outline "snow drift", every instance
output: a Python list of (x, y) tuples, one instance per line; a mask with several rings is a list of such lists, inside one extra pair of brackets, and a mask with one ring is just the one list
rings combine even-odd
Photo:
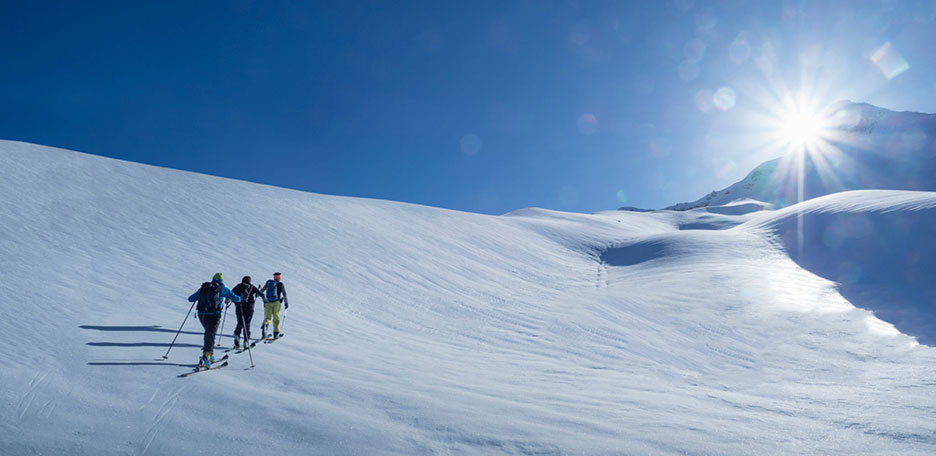
[[(917, 287), (892, 303), (925, 318), (923, 277), (932, 272), (932, 244), (926, 237), (936, 195), (926, 192), (846, 192), (768, 213), (734, 207), (640, 213), (615, 211), (591, 215), (528, 209), (496, 217), (383, 201), (316, 195), (12, 142), (0, 142), (0, 293), (6, 316), (0, 323), (6, 345), (0, 352), (0, 454), (382, 454), (931, 454), (936, 444), (936, 351), (924, 344), (934, 336), (925, 325), (886, 322), (888, 307), (857, 308), (902, 282)], [(228, 369), (177, 379), (197, 358), (201, 328), (190, 319), (168, 361), (159, 361), (189, 306), (185, 298), (215, 272), (223, 272), (230, 286), (243, 274), (261, 278), (281, 269), (291, 298), (282, 341), (256, 349), (251, 370), (245, 354), (234, 356)], [(836, 259), (859, 265), (862, 279), (841, 285)], [(867, 217), (867, 227), (835, 232), (841, 223)], [(893, 271), (906, 270), (865, 283), (866, 271)]]
[(932, 281), (936, 265), (936, 240), (932, 235), (936, 222), (936, 201), (932, 192), (873, 191), (867, 190), (822, 197), (770, 214), (765, 214), (747, 224), (753, 228), (764, 229), (778, 237), (794, 260), (808, 270), (837, 283), (843, 296), (858, 307), (874, 310), (875, 314), (906, 334), (914, 335), (923, 343), (936, 347), (936, 289)]

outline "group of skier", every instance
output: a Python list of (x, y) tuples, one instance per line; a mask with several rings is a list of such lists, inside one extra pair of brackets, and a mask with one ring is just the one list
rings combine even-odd
[(251, 276), (244, 276), (241, 282), (231, 290), (224, 285), (222, 273), (216, 273), (210, 282), (206, 282), (189, 297), (188, 301), (195, 304), (198, 318), (204, 329), (204, 343), (202, 349), (202, 355), (199, 360), (199, 367), (210, 367), (214, 360), (213, 352), (217, 331), (222, 319), (222, 313), (233, 301), (237, 320), (237, 324), (234, 333), (234, 348), (241, 348), (240, 337), (242, 331), (244, 336), (244, 346), (249, 346), (251, 338), (251, 322), (254, 312), (255, 297), (259, 297), (264, 303), (264, 318), (261, 328), (261, 338), (266, 340), (269, 323), (273, 323), (273, 339), (281, 337), (280, 324), (280, 312), (281, 306), (288, 310), (288, 303), (285, 287), (281, 279), (281, 273), (275, 272), (272, 280), (268, 280), (260, 289), (251, 284)]

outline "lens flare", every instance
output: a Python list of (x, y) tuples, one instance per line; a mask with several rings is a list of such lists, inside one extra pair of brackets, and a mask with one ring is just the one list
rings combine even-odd
[(698, 39), (692, 39), (685, 44), (683, 51), (686, 59), (698, 62), (704, 57), (707, 48), (706, 44), (702, 41)]
[(705, 114), (709, 114), (715, 111), (715, 106), (713, 102), (713, 94), (709, 89), (704, 89), (699, 91), (695, 94), (694, 99), (697, 109), (701, 112)]
[(909, 64), (892, 46), (890, 42), (885, 42), (878, 50), (871, 55), (870, 59), (879, 69), (886, 79), (890, 80), (894, 78), (910, 68)]
[(685, 60), (678, 66), (678, 73), (680, 78), (684, 81), (689, 82), (695, 80), (699, 76), (701, 69), (697, 62), (692, 60)]
[(592, 114), (585, 113), (580, 116), (577, 121), (577, 127), (580, 133), (584, 135), (590, 135), (596, 132), (598, 128), (598, 119)]
[(740, 64), (746, 61), (752, 55), (752, 49), (747, 40), (744, 37), (740, 36), (729, 45), (729, 56), (734, 63)]
[(713, 103), (718, 110), (727, 111), (733, 108), (736, 102), (737, 94), (731, 87), (721, 87), (713, 95)]
[(474, 134), (466, 134), (461, 138), (460, 142), (460, 146), (461, 150), (465, 155), (472, 156), (477, 154), (481, 149), (481, 138)]
[(699, 12), (696, 16), (696, 24), (699, 30), (705, 32), (710, 32), (714, 30), (718, 23), (718, 19), (713, 10), (706, 8)]

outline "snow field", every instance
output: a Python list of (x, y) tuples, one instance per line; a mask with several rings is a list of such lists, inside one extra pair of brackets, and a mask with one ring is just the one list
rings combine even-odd
[[(0, 321), (8, 348), (0, 352), (1, 454), (257, 454), (494, 454), (932, 454), (934, 447), (934, 350), (847, 301), (826, 271), (791, 250), (788, 228), (801, 212), (820, 225), (824, 213), (906, 217), (909, 233), (921, 237), (936, 197), (932, 192), (842, 193), (774, 212), (698, 209), (686, 212), (609, 212), (587, 215), (527, 209), (496, 217), (383, 201), (316, 195), (12, 142), (0, 142), (0, 227), (0, 293), (8, 317)], [(187, 296), (217, 271), (231, 288), (247, 273), (259, 284), (275, 270), (282, 270), (290, 298), (282, 341), (256, 348), (252, 371), (246, 354), (232, 356), (230, 367), (184, 379), (175, 378), (198, 356), (201, 328), (191, 317), (168, 360), (159, 362), (188, 308)], [(225, 325), (226, 345), (235, 322), (231, 312)], [(873, 287), (891, 291), (902, 276)], [(923, 238), (907, 241), (929, 250)], [(261, 305), (252, 327), (258, 335)]]

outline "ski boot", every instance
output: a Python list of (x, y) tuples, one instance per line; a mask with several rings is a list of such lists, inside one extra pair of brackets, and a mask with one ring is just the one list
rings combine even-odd
[(241, 347), (240, 343), (240, 339), (237, 337), (235, 337), (234, 342), (234, 346), (233, 344), (234, 349), (238, 349)]
[(275, 339), (279, 338), (281, 333), (279, 332), (274, 332), (273, 335), (273, 339)]
[(204, 352), (202, 356), (199, 360), (198, 367), (201, 368), (209, 368), (214, 361), (213, 354), (210, 352)]
[(262, 325), (261, 328), (261, 339), (266, 339), (267, 337), (267, 327), (266, 325)]

